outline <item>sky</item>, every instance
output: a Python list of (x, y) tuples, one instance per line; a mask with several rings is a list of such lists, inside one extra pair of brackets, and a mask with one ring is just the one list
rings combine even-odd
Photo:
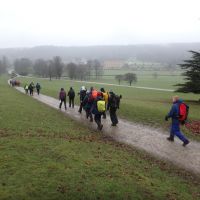
[(200, 0), (0, 0), (0, 48), (21, 47), (30, 47), (42, 45), (73, 46), (104, 45), (120, 45), (165, 43), (184, 42), (200, 42)]

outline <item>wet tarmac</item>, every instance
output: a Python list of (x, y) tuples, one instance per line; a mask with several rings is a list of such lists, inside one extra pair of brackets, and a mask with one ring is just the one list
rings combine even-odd
[[(189, 145), (185, 147), (182, 146), (182, 142), (176, 137), (174, 142), (169, 142), (166, 138), (169, 134), (161, 129), (157, 129), (152, 127), (139, 124), (121, 119), (119, 119), (119, 123), (117, 127), (112, 127), (108, 112), (107, 114), (107, 119), (102, 119), (103, 127), (102, 131), (105, 135), (110, 136), (115, 140), (135, 147), (143, 150), (158, 158), (169, 161), (180, 167), (193, 172), (194, 173), (200, 174), (200, 143), (195, 141), (190, 141)], [(75, 108), (69, 108), (65, 111), (63, 107), (60, 111), (69, 117), (84, 124), (84, 125), (96, 130), (97, 128), (96, 123), (92, 123), (87, 120), (85, 116), (85, 112), (79, 113), (77, 105)], [(33, 98), (50, 106), (58, 110), (59, 110), (59, 100), (45, 95), (39, 94), (41, 95), (34, 94)], [(24, 89), (20, 87), (16, 87), (16, 89), (23, 93), (24, 93)]]

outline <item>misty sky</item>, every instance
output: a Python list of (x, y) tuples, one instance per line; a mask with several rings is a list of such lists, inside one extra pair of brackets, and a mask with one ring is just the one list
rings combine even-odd
[(81, 45), (102, 45), (121, 44), (121, 45), (146, 43), (161, 43), (184, 42), (200, 42), (200, 0), (0, 0), (0, 48), (11, 47), (28, 47), (40, 45), (80, 46)]

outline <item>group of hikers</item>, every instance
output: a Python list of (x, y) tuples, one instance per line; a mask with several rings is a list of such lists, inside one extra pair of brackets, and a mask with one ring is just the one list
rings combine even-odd
[(38, 82), (35, 86), (33, 82), (32, 81), (29, 85), (27, 84), (24, 85), (24, 89), (26, 94), (28, 94), (28, 91), (30, 95), (33, 96), (34, 89), (36, 88), (37, 93), (39, 96), (41, 88), (41, 87), (39, 83)]
[(14, 87), (15, 86), (20, 86), (20, 81), (19, 80), (11, 79), (10, 81), (10, 85)]
[[(105, 120), (106, 116), (106, 111), (109, 110), (111, 122), (112, 122), (111, 126), (116, 126), (118, 123), (118, 119), (116, 113), (117, 109), (119, 109), (120, 101), (122, 97), (121, 95), (116, 95), (111, 89), (108, 93), (104, 88), (99, 89), (101, 90), (99, 91), (92, 87), (88, 90), (87, 90), (85, 86), (82, 86), (78, 94), (80, 97), (80, 104), (78, 112), (80, 113), (84, 110), (86, 114), (86, 118), (88, 119), (89, 117), (90, 122), (93, 122), (93, 120), (96, 122), (98, 130), (102, 130), (103, 126), (101, 122), (102, 115)], [(59, 105), (60, 110), (63, 103), (64, 103), (65, 110), (67, 109), (66, 104), (66, 98), (68, 95), (69, 99), (69, 107), (70, 107), (74, 108), (74, 104), (75, 92), (74, 90), (71, 86), (70, 89), (68, 93), (65, 92), (64, 88), (61, 88), (59, 95), (60, 104)]]
[[(97, 130), (102, 130), (103, 126), (101, 120), (102, 116), (105, 120), (106, 116), (106, 112), (109, 111), (110, 117), (112, 124), (110, 125), (115, 126), (118, 124), (118, 120), (116, 112), (120, 105), (120, 100), (123, 96), (115, 94), (111, 89), (108, 93), (103, 87), (99, 91), (92, 87), (88, 91), (85, 86), (82, 86), (78, 94), (80, 97), (80, 104), (78, 112), (80, 113), (84, 110), (86, 114), (86, 118), (91, 122), (95, 121), (97, 125)], [(174, 136), (176, 136), (183, 142), (183, 146), (189, 145), (189, 141), (183, 134), (180, 130), (180, 125), (186, 122), (189, 110), (189, 106), (184, 103), (182, 99), (175, 95), (172, 99), (173, 104), (169, 113), (165, 117), (166, 122), (171, 117), (172, 121), (170, 132), (170, 136), (166, 139), (173, 143), (174, 140)], [(59, 108), (61, 109), (63, 103), (66, 111), (67, 109), (66, 101), (67, 95), (69, 98), (69, 107), (75, 108), (74, 107), (75, 91), (71, 86), (67, 94), (63, 87), (60, 89), (59, 96), (60, 103), (59, 104)], [(33, 94), (34, 88), (36, 88), (38, 96), (40, 93), (41, 87), (38, 82), (35, 86), (32, 81), (29, 85), (25, 83), (24, 89), (26, 94), (30, 93), (31, 97)]]

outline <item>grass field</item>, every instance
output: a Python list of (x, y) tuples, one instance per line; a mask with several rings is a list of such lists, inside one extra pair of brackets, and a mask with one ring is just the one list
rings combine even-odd
[[(88, 89), (90, 86), (94, 86), (95, 88), (99, 89), (103, 87), (108, 91), (111, 89), (118, 94), (121, 94), (123, 98), (122, 98), (120, 110), (118, 112), (121, 117), (132, 121), (140, 123), (158, 127), (162, 127), (166, 130), (170, 125), (164, 121), (164, 117), (168, 112), (171, 106), (171, 97), (178, 93), (139, 89), (114, 86), (110, 86), (94, 84), (78, 83), (80, 82), (61, 80), (55, 80), (51, 81), (42, 79), (30, 78), (22, 78), (22, 83), (33, 81), (35, 82), (40, 82), (42, 89), (42, 93), (51, 96), (58, 98), (58, 94), (61, 87), (64, 87), (67, 91), (72, 85), (77, 93), (80, 89), (81, 85), (85, 85)], [(191, 94), (186, 94), (180, 93), (177, 95), (181, 96), (190, 107), (190, 114), (189, 116), (190, 120), (200, 120), (200, 103), (197, 101), (200, 97), (199, 95)], [(76, 103), (79, 103), (78, 95), (76, 95)], [(200, 139), (200, 135), (193, 136), (197, 139)], [(188, 135), (191, 136), (191, 134), (187, 131)]]
[[(6, 77), (0, 79), (0, 100), (1, 98), (0, 110), (0, 199), (11, 199), (15, 200), (28, 199), (131, 199), (163, 199), (198, 200), (200, 193), (199, 178), (196, 176), (175, 168), (172, 164), (168, 164), (157, 160), (137, 150), (115, 142), (106, 138), (101, 135), (86, 128), (66, 117), (62, 113), (36, 101), (28, 96), (20, 93), (7, 85)], [(44, 91), (54, 93), (49, 89), (45, 87), (45, 81), (42, 83)]]
[[(137, 76), (137, 82), (133, 84), (135, 86), (150, 87), (168, 89), (176, 89), (175, 85), (183, 82), (183, 76), (181, 75), (181, 71), (176, 71), (172, 72), (168, 71), (136, 71), (130, 70), (119, 69), (115, 70), (104, 70), (103, 72), (103, 76), (100, 78), (96, 79), (95, 75), (91, 76), (91, 81), (97, 81), (107, 83), (111, 83), (118, 84), (118, 82), (115, 78), (116, 75), (130, 73), (135, 73)], [(129, 83), (125, 81), (123, 81), (122, 79), (121, 84), (125, 85), (129, 85)], [(157, 73), (157, 77), (155, 78), (153, 74)]]

